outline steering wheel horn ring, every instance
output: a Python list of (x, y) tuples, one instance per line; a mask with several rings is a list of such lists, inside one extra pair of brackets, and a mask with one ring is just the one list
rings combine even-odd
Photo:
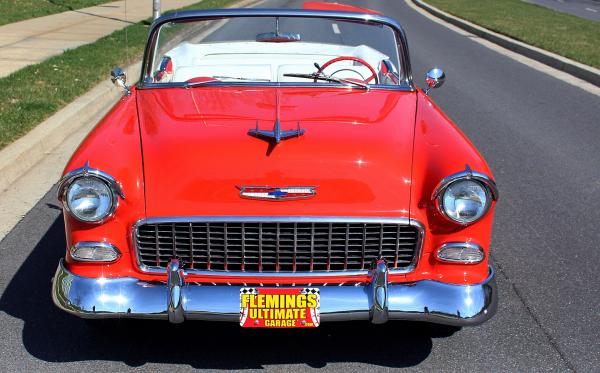
[[(372, 75), (365, 79), (364, 82), (368, 84), (371, 80), (375, 79), (375, 84), (379, 84), (378, 76), (376, 71), (368, 62), (361, 58), (353, 56), (342, 56), (331, 59), (320, 66), (315, 63), (315, 67), (319, 70), (316, 72), (315, 77), (321, 75), (326, 68), (335, 63), (342, 61), (354, 61), (359, 63), (366, 67), (371, 71)], [(356, 72), (360, 75), (362, 74)]]

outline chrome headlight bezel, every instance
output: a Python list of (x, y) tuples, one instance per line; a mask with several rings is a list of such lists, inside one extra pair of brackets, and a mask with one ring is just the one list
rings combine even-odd
[[(498, 190), (494, 181), (487, 175), (477, 172), (472, 171), (467, 164), (466, 170), (450, 175), (442, 180), (435, 189), (433, 194), (432, 199), (438, 212), (447, 220), (457, 224), (465, 226), (470, 225), (484, 218), (492, 205), (492, 201), (496, 201), (498, 198)], [(458, 220), (448, 214), (443, 203), (445, 193), (452, 184), (468, 180), (480, 184), (486, 195), (486, 201), (483, 212), (477, 219), (470, 221), (464, 221)]]
[[(100, 170), (89, 167), (89, 163), (85, 163), (84, 167), (74, 170), (64, 175), (59, 183), (58, 194), (58, 198), (69, 215), (78, 221), (85, 223), (96, 224), (101, 224), (113, 216), (119, 204), (119, 198), (125, 198), (121, 187), (114, 177)], [(67, 196), (71, 186), (77, 181), (83, 179), (95, 179), (105, 185), (109, 189), (111, 196), (111, 205), (107, 212), (97, 219), (91, 220), (87, 219), (83, 219), (72, 211)]]

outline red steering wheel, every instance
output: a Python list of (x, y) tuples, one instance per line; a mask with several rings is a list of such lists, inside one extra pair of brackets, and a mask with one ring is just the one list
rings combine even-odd
[[(316, 75), (320, 75), (327, 67), (335, 63), (342, 61), (348, 61), (348, 60), (357, 62), (365, 66), (371, 71), (372, 75), (364, 80), (365, 83), (369, 83), (371, 80), (375, 79), (375, 84), (378, 84), (379, 82), (376, 70), (366, 61), (358, 57), (350, 56), (341, 56), (332, 59), (328, 61), (321, 66), (319, 68)], [(315, 78), (315, 82), (317, 81)]]

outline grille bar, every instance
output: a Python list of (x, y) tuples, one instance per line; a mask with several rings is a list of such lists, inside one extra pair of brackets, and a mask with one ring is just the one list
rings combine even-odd
[(356, 219), (321, 221), (309, 221), (305, 219), (277, 221), (264, 220), (254, 221), (246, 219), (233, 220), (207, 220), (176, 218), (171, 220), (166, 218), (143, 221), (136, 225), (134, 232), (139, 264), (144, 268), (165, 268), (172, 257), (178, 257), (186, 268), (201, 271), (220, 271), (258, 273), (322, 272), (367, 270), (376, 259), (385, 259), (392, 270), (412, 270), (421, 244), (422, 229), (406, 220), (396, 221), (389, 219), (364, 222)]

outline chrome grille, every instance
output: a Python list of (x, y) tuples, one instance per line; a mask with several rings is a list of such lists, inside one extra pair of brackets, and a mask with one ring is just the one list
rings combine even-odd
[(183, 261), (185, 268), (196, 270), (263, 272), (295, 272), (361, 270), (368, 269), (373, 261), (382, 258), (386, 260), (390, 269), (407, 269), (413, 264), (420, 242), (419, 228), (408, 224), (384, 221), (380, 222), (317, 222), (237, 221), (221, 221), (161, 222), (144, 222), (136, 227), (135, 234), (139, 264), (148, 267), (165, 267), (171, 258), (178, 257)]

